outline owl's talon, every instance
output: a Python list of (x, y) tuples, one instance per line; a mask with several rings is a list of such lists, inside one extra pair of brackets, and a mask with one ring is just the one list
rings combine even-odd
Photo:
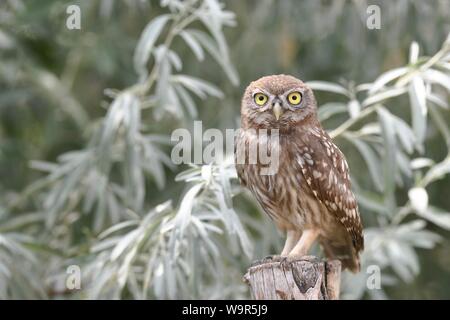
[(251, 265), (252, 267), (255, 266), (267, 263), (273, 262), (277, 262), (281, 261), (285, 257), (278, 255), (269, 255), (259, 260), (255, 260)]
[(263, 261), (268, 262), (274, 262), (278, 261), (281, 257), (280, 255), (269, 255), (265, 257), (261, 260)]
[(289, 255), (291, 256), (285, 256), (283, 260), (281, 261), (280, 262), (281, 265), (286, 268), (294, 262), (301, 260), (303, 260), (304, 257), (307, 257), (305, 256)]
[(287, 256), (284, 256), (283, 259), (280, 260), (280, 264), (283, 268), (287, 268), (289, 264), (293, 263), (292, 262), (291, 257)]
[(294, 262), (300, 261), (304, 261), (315, 262), (318, 260), (317, 257), (309, 255), (288, 255), (290, 256), (281, 257), (283, 258), (280, 262), (281, 265), (286, 268), (287, 267)]

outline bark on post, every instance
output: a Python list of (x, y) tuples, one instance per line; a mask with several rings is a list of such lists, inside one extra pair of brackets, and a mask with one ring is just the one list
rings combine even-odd
[(249, 285), (253, 298), (257, 300), (332, 300), (339, 299), (341, 264), (339, 260), (327, 261), (322, 261), (312, 256), (308, 256), (294, 261), (266, 261), (252, 266), (248, 270), (244, 277), (244, 281)]

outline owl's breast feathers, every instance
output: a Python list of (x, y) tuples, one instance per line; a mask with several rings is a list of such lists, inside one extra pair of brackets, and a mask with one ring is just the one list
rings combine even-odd
[[(250, 189), (266, 212), (273, 218), (283, 218), (291, 221), (300, 221), (301, 224), (309, 221), (318, 223), (324, 238), (333, 239), (328, 242), (328, 255), (333, 255), (333, 251), (338, 251), (339, 242), (344, 243), (348, 237), (353, 257), (350, 268), (355, 269), (359, 268), (358, 253), (364, 246), (362, 231), (362, 225), (359, 214), (357, 202), (352, 192), (348, 166), (343, 154), (333, 142), (329, 136), (320, 126), (311, 127), (294, 130), (286, 135), (280, 135), (279, 142), (279, 169), (273, 176), (262, 176), (259, 171), (262, 166), (259, 162), (255, 164), (244, 164), (236, 163), (237, 174), (242, 184)], [(235, 148), (243, 147), (259, 137), (249, 133), (245, 129), (236, 137)], [(297, 216), (297, 220), (292, 220), (292, 215)]]

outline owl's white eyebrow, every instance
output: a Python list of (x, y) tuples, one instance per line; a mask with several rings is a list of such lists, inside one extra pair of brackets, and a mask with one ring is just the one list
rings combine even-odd
[(268, 96), (270, 95), (270, 93), (260, 88), (254, 88), (256, 89), (252, 92), (252, 96), (253, 96), (258, 93), (262, 93)]
[(284, 94), (282, 95), (286, 95), (292, 92), (301, 92), (299, 93), (304, 94), (304, 90), (300, 87), (295, 87), (297, 88), (293, 88), (288, 90), (282, 93)]

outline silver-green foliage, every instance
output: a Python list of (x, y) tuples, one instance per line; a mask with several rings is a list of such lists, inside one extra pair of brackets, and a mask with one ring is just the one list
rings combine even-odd
[[(280, 244), (270, 221), (252, 215), (241, 208), (248, 206), (249, 199), (237, 183), (231, 155), (224, 162), (195, 166), (178, 174), (176, 181), (186, 187), (181, 196), (170, 194), (173, 200), (154, 205), (146, 191), (149, 183), (154, 183), (163, 194), (169, 186), (164, 173), (167, 169), (179, 171), (171, 162), (166, 149), (170, 132), (151, 132), (148, 122), (158, 123), (168, 114), (179, 119), (180, 124), (200, 116), (196, 101), (209, 97), (224, 98), (223, 91), (207, 80), (182, 73), (184, 61), (173, 44), (176, 40), (193, 53), (200, 69), (206, 59), (215, 60), (230, 84), (236, 85), (239, 81), (223, 31), (224, 27), (235, 26), (235, 17), (219, 0), (163, 0), (158, 4), (165, 12), (151, 19), (143, 30), (131, 59), (138, 78), (136, 83), (122, 90), (104, 90), (111, 100), (104, 118), (90, 128), (89, 140), (83, 149), (62, 154), (56, 163), (33, 161), (30, 166), (47, 174), (34, 182), (10, 205), (0, 206), (0, 298), (42, 298), (67, 294), (64, 287), (67, 265), (78, 264), (82, 271), (82, 290), (69, 293), (69, 297), (97, 299), (102, 298), (236, 298), (249, 297), (241, 276), (257, 252), (267, 254)], [(326, 128), (338, 118), (342, 122), (329, 131), (337, 143), (349, 143), (353, 151), (360, 154), (370, 174), (370, 184), (353, 171), (353, 182), (364, 219), (372, 221), (365, 229), (366, 248), (362, 257), (362, 273), (346, 276), (343, 283), (344, 298), (360, 298), (366, 292), (373, 298), (385, 297), (384, 290), (367, 290), (365, 269), (373, 264), (382, 268), (382, 285), (393, 285), (400, 280), (411, 281), (420, 271), (417, 248), (432, 249), (441, 238), (427, 228), (427, 222), (450, 230), (450, 213), (429, 203), (426, 187), (450, 172), (450, 155), (443, 159), (429, 159), (425, 143), (440, 133), (448, 151), (450, 144), (450, 128), (441, 115), (449, 112), (448, 98), (450, 91), (450, 36), (433, 56), (420, 56), (418, 44), (412, 43), (408, 65), (387, 71), (370, 83), (356, 85), (352, 82), (341, 84), (317, 81), (309, 82), (313, 89), (336, 95), (336, 101), (319, 106), (319, 116)], [(62, 104), (64, 112), (78, 124), (83, 124), (87, 117), (81, 107), (54, 75), (34, 66), (27, 69), (35, 75), (33, 84)], [(32, 194), (37, 213), (23, 214), (13, 219), (8, 211)], [(82, 220), (84, 225), (82, 243), (74, 240), (73, 230), (79, 227)], [(114, 2), (103, 0), (100, 7), (102, 16), (109, 13)], [(396, 109), (410, 107), (411, 119), (399, 116)], [(14, 40), (6, 41), (0, 30), (0, 42), (14, 47)], [(331, 12), (341, 12), (342, 2), (337, 1)]]
[[(377, 214), (378, 225), (365, 228), (366, 249), (363, 253), (362, 269), (366, 270), (371, 265), (375, 265), (384, 270), (391, 268), (395, 276), (406, 282), (411, 281), (420, 271), (416, 248), (431, 249), (440, 241), (440, 236), (426, 229), (427, 221), (450, 231), (450, 213), (430, 205), (426, 189), (429, 185), (450, 172), (450, 138), (448, 125), (442, 121), (442, 113), (449, 111), (448, 98), (450, 91), (450, 33), (441, 49), (431, 57), (420, 56), (418, 43), (411, 44), (409, 65), (384, 72), (373, 82), (345, 87), (339, 84), (320, 82), (310, 82), (311, 88), (343, 95), (348, 99), (345, 103), (331, 103), (320, 108), (319, 113), (325, 124), (328, 117), (341, 112), (348, 114), (348, 119), (329, 132), (332, 137), (348, 140), (365, 161), (373, 184), (369, 188), (357, 187), (357, 196), (362, 209)], [(439, 133), (445, 143), (442, 147), (447, 149), (447, 156), (437, 163), (426, 157), (426, 141)], [(366, 289), (366, 274), (362, 273), (355, 277), (348, 277), (346, 297), (359, 298)], [(398, 98), (408, 99), (412, 117), (411, 123), (395, 115)], [(389, 276), (390, 271), (383, 271), (382, 281), (384, 285), (396, 284), (395, 277)], [(375, 298), (384, 296), (383, 290), (367, 290)], [(409, 200), (405, 203), (397, 203), (402, 192), (407, 193)], [(434, 126), (434, 132), (427, 131), (427, 126)], [(355, 183), (358, 187), (358, 180), (356, 176)]]

